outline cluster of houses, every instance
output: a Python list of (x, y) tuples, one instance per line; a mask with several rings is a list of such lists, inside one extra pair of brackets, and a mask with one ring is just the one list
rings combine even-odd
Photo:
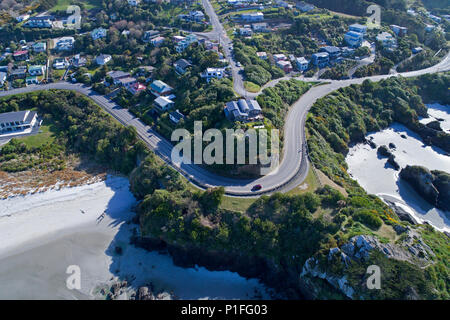
[(259, 120), (263, 118), (262, 114), (262, 110), (259, 104), (256, 100), (252, 99), (241, 99), (237, 101), (231, 101), (227, 103), (224, 108), (224, 112), (226, 117), (231, 121), (254, 121)]

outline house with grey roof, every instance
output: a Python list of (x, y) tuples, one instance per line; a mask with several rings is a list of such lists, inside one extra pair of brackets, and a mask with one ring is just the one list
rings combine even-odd
[(10, 112), (4, 113), (0, 113), (0, 135), (25, 130), (31, 128), (36, 124), (37, 118), (37, 112), (28, 110), (26, 111)]
[(262, 118), (262, 110), (259, 104), (256, 100), (245, 99), (241, 99), (237, 101), (231, 101), (226, 104), (224, 110), (225, 116), (231, 121), (247, 121), (254, 120)]

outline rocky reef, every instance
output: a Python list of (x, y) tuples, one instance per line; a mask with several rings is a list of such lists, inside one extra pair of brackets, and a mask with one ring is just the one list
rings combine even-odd
[(437, 170), (431, 171), (424, 167), (418, 166), (408, 166), (400, 171), (400, 178), (409, 183), (417, 193), (418, 193), (429, 203), (438, 208), (446, 211), (450, 211), (450, 174)]

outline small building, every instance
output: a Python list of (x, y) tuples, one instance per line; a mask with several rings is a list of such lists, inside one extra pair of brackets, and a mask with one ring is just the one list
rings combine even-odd
[(136, 83), (137, 83), (137, 79), (133, 77), (123, 77), (125, 78), (120, 78), (115, 81), (115, 84), (125, 87), (127, 90)]
[(281, 69), (286, 73), (289, 73), (293, 71), (293, 68), (291, 62), (283, 60), (281, 60), (276, 62), (277, 67)]
[(37, 76), (28, 76), (30, 77), (26, 77), (26, 85), (32, 85), (39, 84), (39, 80), (38, 80)]
[(108, 73), (107, 71), (107, 76), (111, 78), (113, 80), (113, 84), (117, 85), (120, 84), (120, 80), (127, 78), (130, 78), (131, 74), (129, 72), (117, 71), (109, 71)]
[(307, 3), (303, 1), (298, 1), (296, 4), (296, 8), (303, 12), (307, 12), (311, 11), (315, 9), (315, 6), (311, 4)]
[(13, 132), (22, 131), (31, 128), (36, 124), (38, 116), (36, 112), (28, 110), (26, 111), (10, 112), (4, 113), (0, 113), (0, 134), (5, 134)]
[(21, 15), (20, 15), (15, 18), (17, 22), (20, 22), (18, 23), (26, 21), (30, 18), (30, 15), (28, 14), (23, 14)]
[(53, 68), (57, 70), (61, 70), (67, 68), (69, 65), (68, 61), (64, 58), (55, 58), (53, 62)]
[(309, 66), (309, 62), (306, 58), (302, 57), (298, 57), (300, 58), (296, 58), (296, 65), (298, 70), (302, 72), (306, 71), (307, 70)]
[(408, 29), (409, 28), (399, 26), (397, 25), (390, 25), (391, 30), (397, 35), (397, 36), (402, 37), (406, 35), (407, 35)]
[(352, 31), (363, 34), (364, 36), (367, 32), (367, 26), (359, 24), (356, 23), (349, 26), (349, 31)]
[(206, 79), (207, 82), (210, 82), (212, 78), (213, 79), (222, 79), (225, 75), (225, 69), (223, 68), (208, 68), (203, 72), (201, 73), (201, 77)]
[(158, 97), (161, 96), (167, 96), (171, 94), (173, 90), (174, 89), (167, 84), (162, 81), (158, 80), (156, 80), (150, 85), (150, 89), (151, 93)]
[(412, 53), (414, 54), (417, 54), (423, 51), (423, 48), (421, 47), (416, 47), (412, 49)]
[(186, 39), (184, 38), (186, 37), (182, 36), (176, 35), (172, 37), (173, 41), (176, 43), (178, 43)]
[(364, 40), (364, 35), (361, 33), (353, 31), (350, 31), (345, 34), (344, 39), (348, 46), (355, 48), (360, 47), (362, 44)]
[(174, 67), (176, 71), (179, 75), (186, 73), (187, 69), (193, 66), (192, 65), (189, 61), (188, 61), (185, 59), (179, 59), (174, 63)]
[(165, 39), (164, 37), (158, 36), (154, 38), (149, 41), (154, 47), (158, 47), (160, 46), (164, 43)]
[(256, 100), (249, 100), (241, 99), (238, 101), (232, 101), (225, 104), (224, 110), (225, 116), (231, 121), (245, 121), (254, 120), (262, 118), (262, 110), (259, 104)]
[(146, 87), (146, 86), (138, 82), (137, 82), (132, 85), (127, 87), (127, 90), (134, 95), (141, 93), (141, 92), (145, 92), (147, 88)]
[(263, 22), (259, 23), (254, 23), (252, 24), (252, 28), (254, 32), (269, 32), (270, 30), (267, 23)]
[(25, 79), (27, 75), (27, 68), (25, 65), (24, 67), (15, 69), (11, 71), (10, 76), (9, 76), (11, 80), (21, 79)]
[(241, 14), (241, 19), (245, 21), (252, 22), (263, 21), (264, 19), (264, 14), (261, 12), (258, 12), (254, 13), (247, 13)]
[(85, 66), (87, 62), (86, 58), (80, 56), (82, 55), (78, 54), (74, 56), (71, 61), (72, 61), (72, 65), (76, 68), (79, 68)]
[(183, 119), (186, 117), (177, 109), (177, 110), (170, 113), (169, 114), (169, 119), (176, 125)]
[(141, 1), (139, 0), (127, 0), (128, 4), (131, 6), (137, 6), (139, 5)]
[(74, 45), (75, 41), (74, 37), (64, 37), (57, 39), (55, 42), (55, 50), (60, 51), (68, 51), (72, 50)]
[(91, 32), (91, 36), (94, 41), (103, 38), (105, 38), (107, 34), (107, 30), (103, 28), (96, 28)]
[(99, 65), (104, 65), (108, 63), (112, 58), (111, 55), (105, 54), (100, 54), (100, 55), (96, 57), (96, 63)]
[(267, 60), (268, 57), (266, 52), (257, 52), (257, 56), (261, 59), (263, 60)]
[(40, 76), (44, 75), (46, 68), (45, 66), (41, 65), (34, 65), (29, 67), (28, 72), (31, 76)]
[(329, 54), (330, 59), (334, 59), (338, 58), (341, 54), (341, 49), (337, 47), (333, 46), (326, 46), (319, 49), (319, 52), (325, 52)]
[(383, 32), (379, 34), (378, 34), (376, 38), (377, 41), (381, 43), (381, 45), (385, 48), (396, 48), (397, 46), (397, 41), (393, 36), (393, 35), (387, 32)]
[(205, 15), (202, 11), (198, 10), (194, 11), (191, 11), (188, 16), (190, 21), (199, 22), (204, 21), (205, 19)]
[(158, 96), (154, 101), (154, 106), (157, 112), (161, 113), (165, 112), (170, 109), (174, 106), (174, 102), (172, 100), (165, 96)]
[(46, 42), (35, 42), (32, 46), (32, 48), (33, 52), (38, 53), (45, 52), (47, 48), (47, 46)]
[(14, 52), (13, 55), (14, 60), (19, 61), (24, 61), (28, 59), (29, 59), (28, 50), (19, 50)]
[(197, 36), (193, 34), (190, 34), (187, 36), (177, 44), (175, 50), (179, 53), (183, 52), (184, 50), (192, 44), (198, 42)]
[(325, 52), (320, 52), (312, 55), (312, 57), (311, 62), (316, 66), (320, 68), (326, 67), (329, 63), (329, 54)]
[(149, 42), (153, 39), (159, 36), (160, 34), (160, 32), (156, 30), (147, 30), (149, 31), (145, 31), (145, 32), (142, 39), (144, 43), (148, 43)]
[(0, 72), (0, 87), (3, 87), (6, 81), (7, 77), (7, 73), (5, 72)]
[(33, 16), (35, 17), (30, 17), (23, 26), (25, 27), (34, 28), (51, 28), (53, 27), (53, 23), (51, 22), (55, 19), (54, 18), (53, 16)]
[(273, 57), (275, 61), (276, 62), (280, 61), (287, 60), (287, 59), (286, 55), (282, 54), (274, 54)]
[(425, 30), (426, 32), (430, 32), (433, 31), (436, 27), (434, 25), (428, 24), (425, 26)]
[(253, 32), (253, 30), (249, 27), (244, 27), (239, 29), (239, 32), (241, 36), (252, 36)]

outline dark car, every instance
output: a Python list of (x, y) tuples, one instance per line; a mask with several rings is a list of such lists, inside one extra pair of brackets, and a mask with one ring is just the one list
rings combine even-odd
[(258, 191), (262, 189), (262, 187), (259, 183), (258, 185), (253, 186), (252, 191)]

